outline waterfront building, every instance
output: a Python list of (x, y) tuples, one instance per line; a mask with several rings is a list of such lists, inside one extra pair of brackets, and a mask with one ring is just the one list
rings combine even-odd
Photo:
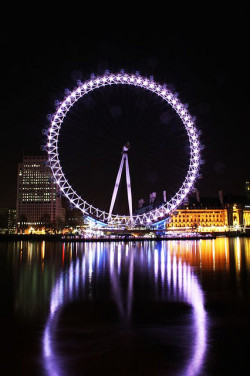
[(182, 205), (171, 215), (167, 224), (167, 229), (178, 230), (195, 230), (201, 232), (213, 232), (211, 231), (221, 232), (226, 231), (228, 226), (228, 213), (225, 207), (223, 199), (223, 195), (220, 190), (218, 198), (201, 198), (197, 191), (195, 197), (190, 197), (188, 201)]
[(0, 208), (0, 233), (5, 233), (3, 234), (9, 233), (7, 234), (15, 233), (16, 231), (16, 209), (12, 208)]
[(243, 213), (243, 221), (244, 225), (246, 228), (250, 228), (250, 205), (245, 205), (245, 207)]
[(189, 202), (182, 205), (176, 212), (171, 215), (167, 224), (167, 229), (195, 229), (200, 232), (218, 232), (233, 231), (237, 230), (241, 231), (250, 225), (250, 211), (247, 207), (245, 198), (232, 195), (223, 196), (222, 191), (219, 191), (218, 198), (201, 198), (198, 196), (189, 198)]
[(250, 181), (246, 181), (245, 186), (245, 192), (248, 204), (250, 204)]
[(18, 164), (17, 189), (17, 229), (23, 232), (28, 228), (34, 231), (39, 228), (43, 228), (45, 232), (53, 227), (57, 227), (61, 223), (65, 221), (65, 210), (62, 206), (61, 198), (58, 187), (53, 180), (51, 171), (47, 164), (47, 159), (42, 156), (24, 156), (22, 162)]
[(171, 215), (170, 220), (167, 224), (167, 229), (182, 230), (195, 230), (203, 232), (220, 231), (222, 232), (227, 230), (228, 224), (227, 213), (227, 209), (197, 209), (186, 207), (188, 208), (177, 210), (174, 215)]
[[(171, 231), (183, 232), (184, 231), (213, 232), (242, 231), (250, 227), (250, 205), (247, 204), (247, 198), (236, 196), (230, 194), (224, 195), (222, 191), (219, 191), (217, 197), (201, 197), (198, 190), (196, 190), (195, 194), (189, 197), (187, 201), (180, 206), (176, 211), (172, 213), (166, 222), (166, 230)], [(159, 201), (150, 202), (150, 200), (141, 199), (136, 213), (140, 214), (160, 205)], [(160, 202), (163, 199), (161, 193), (159, 196)]]

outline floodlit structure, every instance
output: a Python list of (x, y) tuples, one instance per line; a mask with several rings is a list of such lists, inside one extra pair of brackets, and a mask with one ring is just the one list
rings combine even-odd
[(223, 233), (233, 231), (246, 231), (250, 226), (250, 206), (246, 204), (246, 199), (243, 197), (236, 197), (228, 195), (223, 196), (223, 192), (219, 191), (218, 197), (199, 197), (199, 201), (194, 197), (190, 197), (189, 201), (179, 207), (175, 212), (170, 215), (168, 223), (166, 225), (167, 231), (186, 232), (194, 230), (201, 233), (204, 232), (214, 232)]
[[(185, 199), (189, 193), (193, 190), (195, 181), (199, 176), (199, 169), (201, 161), (201, 146), (199, 138), (199, 132), (195, 125), (195, 120), (188, 111), (187, 106), (182, 103), (178, 98), (177, 94), (171, 92), (165, 84), (160, 84), (154, 81), (153, 77), (143, 77), (139, 73), (133, 74), (125, 73), (123, 70), (119, 73), (111, 73), (107, 70), (104, 75), (100, 76), (91, 75), (90, 79), (84, 82), (78, 81), (78, 86), (70, 92), (69, 89), (65, 91), (66, 96), (62, 102), (59, 102), (55, 113), (50, 118), (50, 125), (48, 129), (43, 131), (47, 136), (47, 144), (43, 146), (43, 150), (47, 150), (49, 164), (56, 182), (62, 194), (67, 197), (72, 206), (81, 210), (84, 215), (92, 217), (98, 220), (104, 224), (133, 227), (146, 225), (148, 226), (159, 222), (168, 217)], [(189, 167), (183, 183), (175, 195), (168, 201), (164, 202), (158, 207), (148, 212), (141, 214), (132, 215), (132, 195), (131, 195), (130, 216), (114, 214), (111, 207), (108, 213), (96, 207), (89, 203), (74, 190), (65, 175), (62, 168), (58, 151), (59, 139), (59, 135), (62, 124), (69, 111), (79, 99), (91, 92), (107, 85), (127, 85), (137, 87), (149, 91), (159, 97), (171, 106), (181, 120), (186, 130), (188, 136), (190, 149), (190, 158)], [(122, 160), (128, 166), (126, 154), (125, 152)], [(128, 194), (132, 194), (129, 188)], [(113, 197), (115, 199), (115, 191)]]
[(217, 209), (199, 209), (187, 208), (185, 209), (178, 209), (175, 216), (171, 215), (169, 223), (167, 223), (167, 229), (172, 230), (182, 231), (194, 229), (200, 232), (224, 232), (228, 230), (228, 212), (226, 208)]
[(60, 221), (64, 221), (65, 211), (61, 204), (61, 197), (58, 193), (58, 188), (53, 179), (50, 168), (47, 165), (47, 159), (41, 156), (23, 156), (23, 162), (18, 164), (17, 193), (17, 228), (24, 230), (26, 228), (32, 226), (32, 228), (39, 227), (48, 227), (52, 224), (56, 225)]
[(126, 175), (126, 179), (127, 191), (129, 210), (131, 224), (133, 220), (132, 215), (133, 217), (132, 210), (132, 201), (131, 186), (131, 182), (129, 170), (128, 153), (130, 146), (129, 142), (128, 142), (124, 145), (122, 153), (122, 157), (116, 180), (109, 211), (109, 214), (108, 221), (110, 221), (112, 213), (116, 198), (120, 183), (123, 167), (125, 161)]

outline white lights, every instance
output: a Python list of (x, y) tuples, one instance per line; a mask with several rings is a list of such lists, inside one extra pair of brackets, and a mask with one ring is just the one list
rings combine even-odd
[[(138, 74), (134, 75), (122, 72), (118, 74), (110, 73), (106, 73), (105, 75), (96, 77), (83, 83), (78, 83), (78, 87), (73, 90), (65, 99), (52, 117), (48, 136), (47, 149), (50, 161), (50, 165), (55, 181), (57, 181), (60, 189), (69, 200), (73, 206), (79, 208), (83, 213), (97, 218), (104, 223), (108, 222), (109, 213), (94, 207), (78, 195), (73, 189), (63, 173), (58, 152), (58, 139), (61, 126), (68, 112), (77, 100), (86, 95), (91, 91), (107, 85), (130, 85), (147, 90), (161, 97), (174, 109), (181, 120), (187, 132), (189, 139), (191, 154), (188, 171), (184, 182), (177, 193), (167, 202), (165, 202), (161, 209), (160, 216), (169, 215), (185, 198), (189, 192), (199, 174), (200, 154), (200, 144), (197, 131), (195, 127), (193, 119), (186, 108), (186, 106), (163, 85), (158, 84), (151, 78), (143, 77)], [(132, 220), (133, 224), (150, 224), (159, 219), (150, 211), (140, 215), (133, 216)], [(128, 225), (132, 222), (130, 216), (112, 215), (109, 222), (115, 221), (123, 225)]]

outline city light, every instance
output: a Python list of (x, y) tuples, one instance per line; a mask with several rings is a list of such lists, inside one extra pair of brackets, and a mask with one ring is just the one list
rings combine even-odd
[[(191, 319), (193, 340), (189, 358), (183, 368), (181, 374), (189, 376), (198, 375), (203, 365), (207, 344), (207, 332), (208, 320), (205, 308), (203, 292), (199, 281), (192, 268), (185, 259), (185, 255), (174, 251), (173, 247), (167, 250), (163, 247), (143, 251), (141, 254), (130, 247), (125, 251), (125, 245), (122, 250), (120, 244), (116, 252), (113, 243), (108, 250), (102, 244), (99, 249), (90, 245), (86, 250), (82, 258), (70, 263), (69, 268), (61, 272), (55, 282), (51, 293), (49, 316), (44, 331), (42, 340), (44, 365), (48, 376), (63, 374), (63, 359), (56, 349), (56, 335), (59, 318), (64, 306), (69, 304), (75, 300), (82, 290), (92, 283), (93, 275), (96, 279), (103, 271), (104, 264), (97, 262), (99, 254), (108, 265), (109, 277), (113, 299), (118, 311), (120, 322), (127, 325), (131, 321), (133, 305), (135, 271), (138, 266), (142, 267), (147, 264), (147, 258), (149, 258), (147, 273), (154, 272), (154, 278), (155, 291), (159, 286), (159, 280), (165, 288), (163, 294), (163, 301), (167, 301), (170, 296), (173, 301), (186, 303), (192, 308)], [(120, 277), (122, 270), (126, 267), (125, 259), (128, 255), (129, 251), (128, 280), (128, 287), (125, 302), (122, 293)]]

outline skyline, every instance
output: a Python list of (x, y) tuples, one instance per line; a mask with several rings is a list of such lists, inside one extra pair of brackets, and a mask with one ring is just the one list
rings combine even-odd
[(73, 89), (76, 85), (76, 79), (87, 79), (92, 72), (98, 74), (107, 69), (115, 72), (123, 69), (131, 73), (138, 69), (142, 75), (148, 76), (153, 75), (156, 81), (169, 83), (179, 94), (179, 98), (185, 103), (189, 103), (189, 110), (197, 120), (197, 126), (202, 132), (201, 140), (205, 147), (203, 154), (205, 162), (201, 170), (203, 177), (196, 185), (202, 196), (216, 196), (219, 190), (237, 195), (243, 195), (245, 181), (249, 179), (249, 147), (248, 104), (249, 96), (247, 89), (249, 79), (245, 43), (248, 37), (239, 29), (234, 31), (226, 29), (218, 34), (216, 29), (212, 32), (205, 31), (198, 36), (194, 33), (169, 35), (151, 34), (126, 35), (122, 33), (100, 38), (88, 37), (78, 34), (71, 36), (65, 36), (64, 43), (55, 43), (46, 35), (37, 35), (36, 44), (22, 33), (14, 38), (11, 33), (1, 34), (1, 46), (7, 58), (2, 62), (4, 74), (2, 82), (5, 89), (2, 104), (2, 132), (0, 154), (0, 174), (7, 178), (0, 188), (0, 206), (14, 206), (16, 199), (16, 187), (17, 167), (23, 155), (41, 155), (40, 146), (43, 142), (42, 129), (48, 125), (47, 114), (54, 112), (54, 101), (63, 97), (65, 88)]

